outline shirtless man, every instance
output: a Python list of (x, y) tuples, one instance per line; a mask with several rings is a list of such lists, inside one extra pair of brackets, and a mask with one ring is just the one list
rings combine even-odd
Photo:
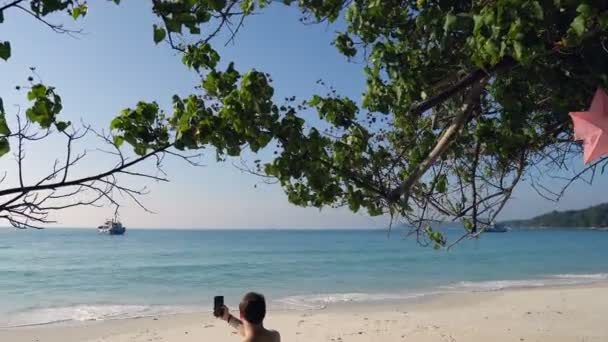
[(277, 331), (264, 329), (263, 320), (266, 313), (266, 306), (264, 296), (258, 293), (250, 292), (243, 297), (239, 305), (240, 319), (235, 317), (230, 314), (228, 307), (223, 306), (223, 314), (220, 318), (224, 320), (231, 326), (237, 330), (243, 338), (243, 342), (280, 342), (280, 336)]

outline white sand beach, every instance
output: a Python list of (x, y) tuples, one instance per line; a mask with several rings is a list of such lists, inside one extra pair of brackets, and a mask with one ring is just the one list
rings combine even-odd
[[(453, 342), (457, 341), (478, 342), (526, 341), (543, 342), (608, 342), (608, 283), (599, 283), (594, 285), (451, 294), (433, 298), (420, 303), (402, 303), (387, 305), (346, 305), (315, 311), (293, 311), (269, 312), (265, 326), (280, 330), (283, 341), (329, 341), (333, 342), (382, 341)], [(0, 342), (68, 342), (85, 341), (108, 342), (142, 342), (239, 341), (239, 337), (223, 322), (216, 320), (207, 313), (176, 315), (133, 319), (0, 329)]]

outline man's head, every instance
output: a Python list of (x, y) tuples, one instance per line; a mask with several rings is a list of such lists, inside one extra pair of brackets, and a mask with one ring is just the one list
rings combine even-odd
[(240, 312), (241, 318), (252, 324), (256, 325), (261, 324), (265, 316), (266, 312), (266, 308), (265, 299), (263, 295), (253, 292), (248, 292), (242, 299), (239, 305)]

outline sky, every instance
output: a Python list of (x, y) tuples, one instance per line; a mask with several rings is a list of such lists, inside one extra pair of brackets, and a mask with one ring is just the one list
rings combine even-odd
[[(99, 129), (109, 126), (109, 122), (124, 108), (133, 107), (140, 100), (155, 101), (169, 111), (172, 94), (185, 95), (193, 92), (198, 80), (197, 75), (186, 68), (166, 44), (155, 45), (152, 38), (152, 25), (158, 22), (150, 10), (150, 1), (136, 0), (123, 0), (119, 7), (108, 1), (91, 1), (88, 15), (76, 23), (65, 15), (50, 17), (53, 22), (84, 31), (76, 38), (55, 33), (25, 14), (14, 10), (5, 13), (5, 22), (0, 25), (0, 37), (12, 43), (12, 58), (7, 62), (0, 62), (0, 92), (10, 119), (27, 104), (24, 91), (15, 91), (15, 85), (23, 85), (30, 74), (29, 67), (34, 66), (38, 75), (45, 83), (55, 86), (62, 97), (64, 107), (61, 117), (74, 122), (83, 121)], [(279, 186), (263, 184), (257, 177), (242, 172), (229, 163), (215, 163), (212, 151), (204, 151), (203, 167), (191, 167), (179, 160), (165, 161), (165, 170), (171, 179), (170, 183), (145, 182), (151, 193), (142, 199), (155, 214), (147, 213), (126, 200), (120, 211), (121, 220), (129, 227), (164, 228), (360, 228), (385, 227), (389, 221), (387, 217), (371, 218), (363, 213), (352, 213), (344, 209), (301, 208), (290, 205)], [(298, 21), (300, 14), (296, 9), (275, 4), (260, 14), (249, 17), (233, 43), (223, 47), (225, 39), (216, 41), (224, 65), (233, 60), (240, 71), (254, 68), (271, 73), (277, 99), (294, 95), (302, 99), (327, 91), (315, 83), (320, 78), (344, 95), (359, 99), (365, 87), (361, 64), (347, 62), (330, 43), (336, 28), (323, 25), (304, 25)], [(593, 186), (582, 183), (576, 183), (558, 204), (540, 198), (526, 183), (519, 187), (500, 218), (507, 219), (531, 217), (550, 210), (577, 209), (607, 201), (608, 175), (599, 175)], [(52, 167), (53, 157), (63, 152), (61, 140), (29, 147), (27, 161), (30, 180)], [(93, 227), (114, 212), (109, 208), (83, 208), (61, 212), (55, 216), (61, 226), (78, 227)], [(91, 151), (76, 173), (86, 174), (107, 166), (107, 157)], [(9, 171), (9, 178), (14, 176), (15, 161), (11, 156), (0, 159), (0, 167)]]

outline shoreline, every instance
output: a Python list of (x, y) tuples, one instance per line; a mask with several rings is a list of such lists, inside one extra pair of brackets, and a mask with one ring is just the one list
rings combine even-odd
[[(433, 287), (425, 290), (419, 289), (401, 292), (349, 293), (323, 293), (289, 296), (276, 299), (269, 295), (269, 311), (285, 313), (316, 312), (342, 310), (347, 310), (352, 308), (383, 307), (399, 306), (430, 302), (437, 298), (454, 295), (493, 293), (524, 290), (584, 287), (603, 284), (608, 286), (608, 273), (595, 273), (591, 274), (558, 274), (537, 279), (473, 281), (463, 281), (449, 285)], [(148, 305), (140, 304), (136, 305), (120, 304), (79, 304), (71, 306), (33, 309), (14, 314), (13, 318), (0, 323), (0, 330), (5, 329), (60, 325), (59, 326), (99, 323), (99, 322), (172, 316), (177, 315), (206, 315), (211, 313), (211, 309), (198, 305)], [(37, 321), (28, 322), (19, 315), (26, 317), (33, 315), (38, 315)], [(53, 317), (51, 321), (40, 317)], [(70, 317), (70, 315), (81, 315), (77, 318)]]
[[(513, 341), (514, 333), (520, 334), (524, 340), (541, 341), (582, 341), (573, 337), (585, 337), (587, 342), (608, 340), (608, 327), (601, 323), (608, 314), (608, 281), (599, 281), (592, 284), (584, 284), (535, 288), (521, 288), (493, 291), (453, 293), (437, 295), (417, 301), (382, 303), (345, 303), (331, 306), (321, 310), (278, 310), (269, 312), (267, 326), (280, 330), (285, 341), (339, 341), (343, 340), (364, 341), (403, 341), (401, 336), (416, 337), (416, 341), (482, 341), (490, 338), (494, 341)], [(99, 321), (69, 322), (6, 328), (0, 328), (0, 340), (15, 342), (35, 341), (42, 342), (103, 341), (110, 342), (137, 341), (157, 341), (224, 340), (239, 341), (226, 326), (208, 313), (184, 313), (168, 315)]]

